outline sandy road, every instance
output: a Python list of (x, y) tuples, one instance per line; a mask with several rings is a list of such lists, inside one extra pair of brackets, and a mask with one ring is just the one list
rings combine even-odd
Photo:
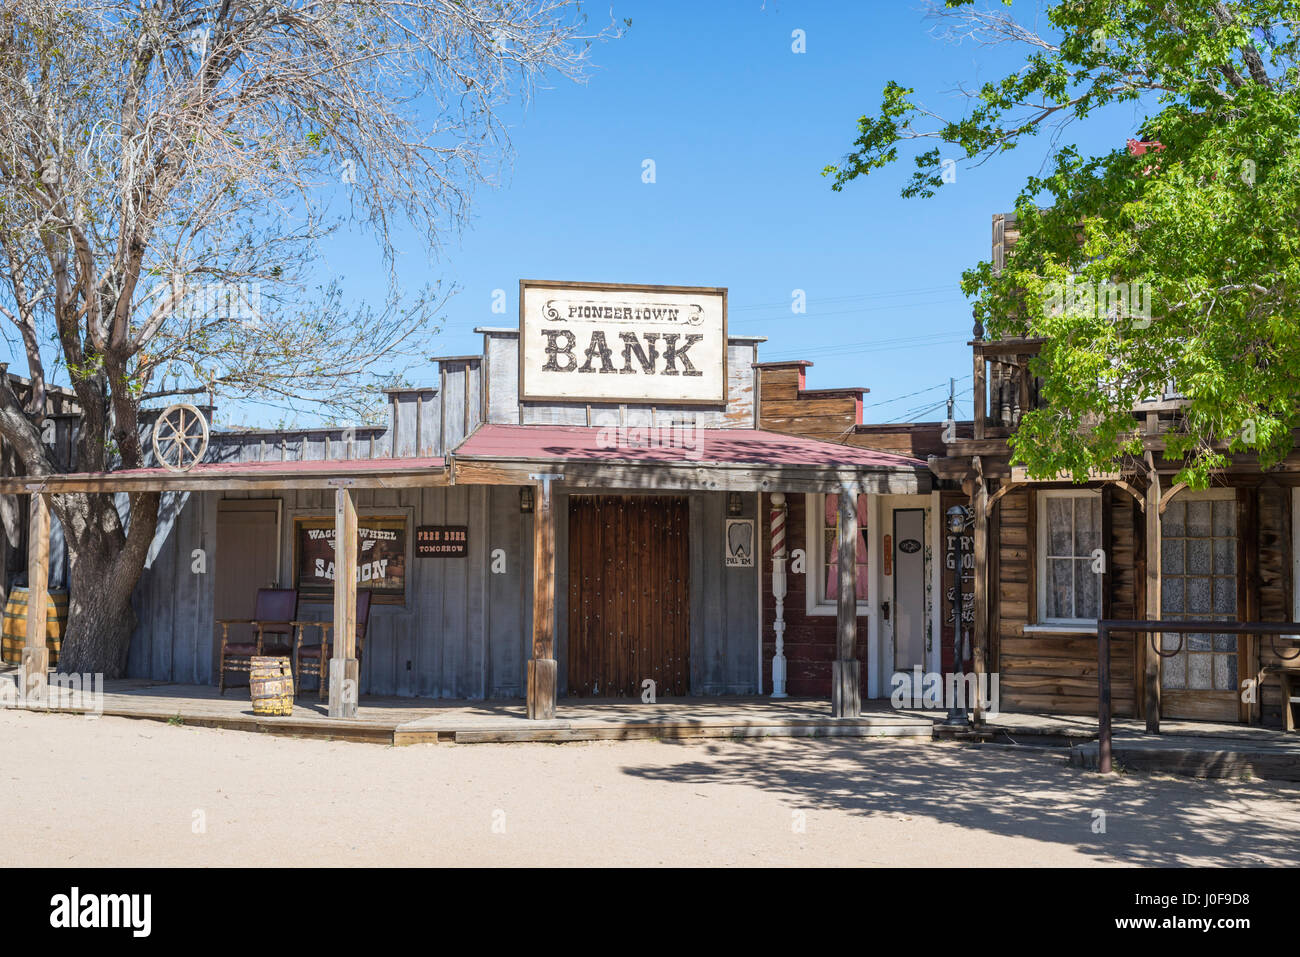
[(4, 842), (0, 866), (33, 865), (854, 865), (992, 865), (1295, 864), (1300, 862), (1300, 788), (1269, 782), (1210, 782), (1128, 775), (1107, 780), (1068, 768), (1058, 752), (837, 739), (696, 743), (638, 742), (389, 747), (291, 739), (139, 721), (0, 711), (0, 797), (6, 807), (22, 806), (26, 840)]

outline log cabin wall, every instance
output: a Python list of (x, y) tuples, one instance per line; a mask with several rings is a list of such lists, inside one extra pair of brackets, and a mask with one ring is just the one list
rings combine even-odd
[[(1003, 711), (1096, 715), (1097, 709), (1097, 645), (1095, 637), (1032, 631), (1037, 621), (1037, 488), (1016, 488), (997, 502), (989, 523), (991, 540), (989, 670), (1000, 675), (1000, 704)], [(1107, 547), (1107, 572), (1102, 584), (1103, 615), (1116, 618), (1138, 618), (1137, 536), (1141, 527), (1133, 498), (1118, 488), (1102, 490), (1102, 528)], [(1116, 716), (1135, 715), (1136, 642), (1131, 634), (1115, 633), (1112, 637), (1112, 699)]]

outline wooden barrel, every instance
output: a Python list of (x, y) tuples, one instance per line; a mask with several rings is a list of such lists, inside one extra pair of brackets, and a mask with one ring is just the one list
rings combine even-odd
[(254, 714), (262, 715), (292, 715), (294, 688), (289, 657), (257, 656), (251, 659), (250, 688)]
[[(3, 624), (0, 630), (0, 657), (6, 663), (20, 663), (22, 649), (26, 642), (26, 619), (28, 599), (28, 587), (16, 586), (11, 589), (3, 611)], [(67, 627), (68, 613), (68, 592), (65, 588), (48, 591), (46, 631), (46, 643), (50, 653), (50, 667), (57, 665), (63, 635)]]

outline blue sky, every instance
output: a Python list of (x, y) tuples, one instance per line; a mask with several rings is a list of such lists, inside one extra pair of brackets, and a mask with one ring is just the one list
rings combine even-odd
[[(556, 79), (525, 111), (509, 110), (515, 158), (497, 187), (477, 190), (469, 228), (448, 240), (430, 263), (422, 245), (406, 242), (400, 274), (407, 287), (438, 278), (457, 287), (430, 355), (478, 353), (477, 325), (515, 325), (519, 278), (728, 286), (731, 332), (768, 336), (762, 359), (810, 358), (809, 387), (867, 386), (866, 421), (937, 419), (949, 377), (959, 377), (960, 415), (969, 415), (971, 311), (958, 287), (961, 271), (989, 255), (991, 215), (1009, 210), (1026, 177), (1038, 171), (1049, 149), (1046, 137), (976, 169), (959, 163), (956, 181), (930, 200), (899, 198), (910, 162), (833, 192), (820, 170), (850, 149), (858, 115), (874, 111), (888, 78), (916, 88), (919, 101), (945, 115), (961, 113), (963, 101), (952, 89), (999, 77), (1022, 62), (1022, 53), (937, 40), (915, 0), (844, 2), (613, 0), (612, 15), (633, 20), (624, 37), (597, 47), (590, 79), (583, 86)], [(332, 241), (326, 267), (342, 272), (349, 296), (379, 295), (384, 287), (384, 267), (371, 240), (350, 234)], [(1141, 119), (1130, 108), (1096, 120), (1065, 139), (1097, 152), (1122, 145)], [(407, 373), (415, 384), (433, 383), (433, 365)], [(506, 314), (491, 312), (494, 289), (506, 291)], [(806, 292), (807, 313), (791, 312), (794, 289)], [(792, 52), (792, 31), (805, 31), (806, 53)], [(655, 162), (656, 182), (641, 181), (645, 159)], [(593, 21), (604, 17), (605, 6), (590, 7)], [(1034, 4), (1016, 4), (1032, 17)]]

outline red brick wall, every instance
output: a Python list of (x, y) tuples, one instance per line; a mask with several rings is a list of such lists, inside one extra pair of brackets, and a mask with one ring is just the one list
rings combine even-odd
[[(807, 574), (791, 575), (787, 561), (787, 593), (784, 603), (785, 634), (784, 651), (787, 662), (787, 693), (793, 697), (830, 697), (831, 663), (836, 657), (837, 620), (835, 615), (807, 615), (806, 606)], [(771, 694), (771, 663), (775, 648), (775, 636), (772, 626), (775, 619), (775, 601), (771, 589), (770, 495), (764, 495), (759, 523), (761, 527), (761, 549), (757, 555), (762, 563), (763, 585), (763, 694)], [(789, 557), (796, 548), (807, 551), (806, 496), (802, 494), (787, 494), (786, 549)], [(866, 697), (869, 618), (860, 615), (857, 621), (857, 657), (862, 663), (862, 695)]]

